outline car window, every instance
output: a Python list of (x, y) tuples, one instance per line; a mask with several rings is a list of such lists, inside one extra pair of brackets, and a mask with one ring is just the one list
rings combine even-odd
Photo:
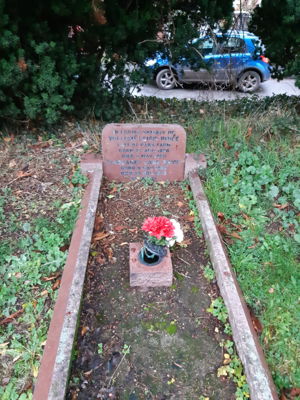
[(202, 39), (197, 42), (196, 46), (203, 56), (209, 55), (213, 53), (214, 45), (214, 40), (211, 38), (205, 38), (207, 39)]
[(218, 39), (217, 52), (217, 53), (221, 54), (240, 53), (245, 52), (245, 44), (243, 39), (235, 37), (230, 37), (226, 39)]

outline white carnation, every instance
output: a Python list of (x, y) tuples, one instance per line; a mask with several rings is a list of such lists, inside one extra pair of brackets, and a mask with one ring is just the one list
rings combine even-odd
[(184, 235), (179, 222), (174, 219), (170, 219), (174, 227), (174, 237), (170, 239), (167, 240), (167, 246), (169, 247), (173, 246), (177, 241), (179, 243), (183, 241), (184, 237)]

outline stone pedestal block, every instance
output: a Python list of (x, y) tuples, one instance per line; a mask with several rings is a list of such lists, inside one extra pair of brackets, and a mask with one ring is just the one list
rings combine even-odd
[(148, 266), (144, 265), (139, 261), (138, 256), (140, 250), (143, 244), (140, 243), (130, 243), (129, 249), (130, 253), (130, 287), (147, 287), (172, 286), (172, 280), (173, 274), (171, 256), (168, 248), (167, 254), (163, 259), (159, 265), (153, 266)]

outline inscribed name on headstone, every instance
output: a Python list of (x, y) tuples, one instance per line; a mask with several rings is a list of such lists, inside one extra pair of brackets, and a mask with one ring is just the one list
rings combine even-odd
[(139, 178), (151, 178), (156, 181), (175, 181), (184, 179), (186, 136), (185, 130), (181, 126), (173, 124), (109, 124), (103, 128), (102, 136), (103, 173), (108, 179), (122, 182), (129, 181)]

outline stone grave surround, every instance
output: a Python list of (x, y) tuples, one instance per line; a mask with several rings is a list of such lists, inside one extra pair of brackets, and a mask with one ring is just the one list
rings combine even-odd
[[(207, 168), (204, 155), (185, 154), (185, 143), (186, 135), (184, 129), (178, 125), (164, 125), (110, 124), (103, 129), (103, 162), (98, 154), (87, 154), (82, 158), (81, 170), (89, 175), (90, 180), (82, 200), (80, 213), (72, 237), (71, 244), (49, 330), (37, 381), (34, 388), (33, 400), (64, 400), (68, 379), (73, 344), (75, 336), (86, 269), (101, 183), (103, 175), (112, 180), (123, 182), (145, 177), (150, 177), (157, 181), (170, 181), (188, 178), (202, 223), (205, 237), (221, 294), (228, 309), (235, 343), (245, 370), (252, 400), (278, 400), (278, 395), (253, 326), (249, 312), (231, 267), (197, 172), (198, 168)], [(172, 280), (172, 272), (168, 261), (159, 272), (156, 265), (143, 276), (137, 276), (136, 272), (146, 267), (135, 264), (141, 243), (131, 243), (130, 248), (130, 260), (133, 275), (132, 280), (133, 285), (156, 286), (157, 283), (168, 286)]]

